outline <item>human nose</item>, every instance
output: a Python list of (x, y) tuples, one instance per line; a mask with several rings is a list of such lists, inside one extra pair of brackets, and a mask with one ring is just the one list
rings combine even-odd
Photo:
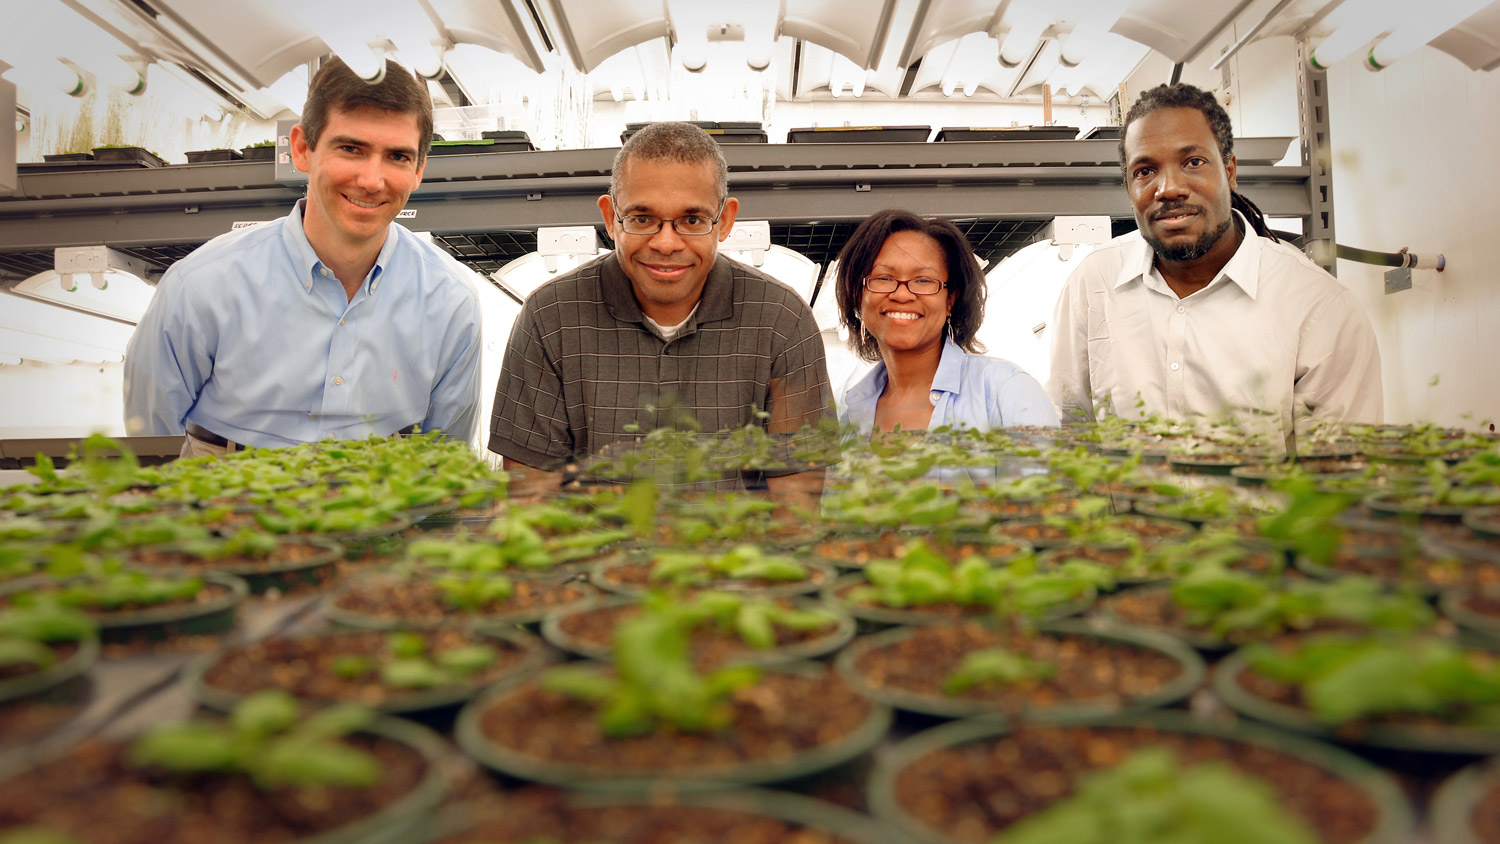
[(373, 192), (378, 191), (383, 185), (384, 178), (382, 168), (383, 162), (377, 156), (369, 156), (361, 162), (356, 176), (358, 185), (363, 189)]
[(664, 254), (678, 251), (685, 247), (684, 240), (675, 227), (675, 220), (663, 220), (660, 229), (650, 237), (649, 244), (653, 250)]
[(1174, 168), (1164, 166), (1158, 173), (1155, 188), (1155, 197), (1159, 200), (1182, 198), (1187, 195), (1186, 181), (1181, 173)]
[(898, 280), (896, 289), (887, 294), (887, 299), (897, 299), (900, 301), (912, 301), (918, 297), (910, 289), (911, 280)]

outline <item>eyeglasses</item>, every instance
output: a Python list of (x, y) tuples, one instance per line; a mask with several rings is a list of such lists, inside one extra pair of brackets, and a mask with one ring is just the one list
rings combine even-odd
[(722, 217), (723, 203), (717, 216), (710, 218), (703, 215), (684, 215), (677, 218), (660, 218), (652, 215), (634, 214), (617, 217), (625, 233), (632, 235), (653, 235), (660, 231), (664, 224), (671, 223), (677, 234), (687, 236), (701, 236), (711, 233)]
[(919, 277), (907, 280), (902, 280), (886, 275), (867, 276), (863, 281), (864, 287), (873, 293), (894, 293), (900, 285), (905, 285), (910, 293), (917, 295), (933, 295), (946, 288), (947, 282), (925, 277)]

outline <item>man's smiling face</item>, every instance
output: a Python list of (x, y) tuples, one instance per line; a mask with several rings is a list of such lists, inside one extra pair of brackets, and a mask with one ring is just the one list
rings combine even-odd
[[(600, 197), (599, 204), (620, 265), (631, 282), (634, 294), (643, 312), (662, 325), (675, 325), (686, 319), (701, 297), (706, 279), (716, 260), (718, 243), (729, 235), (737, 212), (737, 200), (718, 197), (714, 163), (631, 158), (624, 163), (617, 195)], [(631, 215), (649, 215), (665, 220), (688, 216), (719, 218), (719, 223), (706, 235), (681, 235), (672, 223), (664, 223), (655, 234), (634, 235), (625, 233), (619, 219)]]
[(1124, 141), (1126, 185), (1139, 229), (1161, 259), (1170, 262), (1190, 262), (1226, 248), (1230, 254), (1220, 256), (1226, 262), (1233, 251), (1234, 239), (1223, 239), (1231, 224), (1231, 194), (1236, 185), (1236, 162), (1232, 156), (1225, 162), (1207, 118), (1196, 108), (1163, 108), (1142, 116), (1130, 124)]
[(420, 140), (416, 114), (393, 112), (373, 106), (331, 111), (315, 148), (310, 146), (300, 126), (294, 127), (291, 138), (294, 164), (309, 174), (308, 199), (303, 225), (309, 241), (316, 249), (321, 245), (341, 249), (380, 248), (388, 227), (421, 181), (423, 167), (416, 162)]

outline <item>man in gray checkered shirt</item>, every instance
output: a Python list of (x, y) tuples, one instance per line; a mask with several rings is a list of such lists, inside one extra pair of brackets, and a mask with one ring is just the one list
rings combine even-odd
[[(717, 244), (730, 235), (739, 202), (727, 194), (727, 165), (717, 143), (704, 130), (686, 123), (655, 123), (631, 136), (614, 159), (610, 192), (597, 201), (615, 251), (541, 286), (527, 299), (512, 331), (496, 391), (489, 449), (502, 455), (515, 491), (557, 488), (564, 463), (658, 426), (657, 408), (693, 416), (704, 432), (743, 428), (762, 410), (770, 415), (763, 423), (772, 434), (809, 428), (831, 412), (831, 397), (821, 339), (809, 306), (789, 287), (752, 268), (718, 255)], [(766, 480), (773, 492), (821, 486), (820, 472)]]

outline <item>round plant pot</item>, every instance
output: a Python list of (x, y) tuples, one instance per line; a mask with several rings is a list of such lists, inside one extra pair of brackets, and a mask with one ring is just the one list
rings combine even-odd
[(1476, 594), (1466, 589), (1454, 589), (1443, 592), (1438, 599), (1438, 607), (1441, 613), (1456, 624), (1467, 634), (1486, 647), (1500, 649), (1500, 615), (1477, 611), (1465, 604), (1473, 598), (1492, 599), (1500, 598), (1500, 587), (1491, 586)]
[(532, 603), (506, 608), (506, 602), (482, 611), (467, 612), (451, 607), (441, 614), (426, 618), (403, 617), (399, 615), (366, 612), (340, 606), (340, 601), (355, 590), (396, 588), (405, 581), (397, 577), (375, 574), (347, 584), (324, 598), (321, 608), (323, 615), (337, 625), (364, 630), (427, 629), (438, 627), (486, 628), (496, 626), (535, 624), (552, 610), (583, 603), (599, 593), (587, 583), (556, 575), (510, 575), (518, 586), (523, 583), (538, 590), (554, 587), (576, 589), (577, 596), (550, 603)]
[(1005, 713), (995, 701), (922, 694), (910, 690), (871, 684), (858, 666), (860, 659), (869, 652), (898, 644), (916, 633), (913, 628), (898, 628), (862, 637), (840, 652), (835, 662), (835, 669), (853, 686), (871, 699), (901, 710), (945, 718), (1012, 714), (1030, 721), (1053, 721), (1059, 719), (1103, 716), (1164, 706), (1184, 698), (1200, 685), (1205, 673), (1204, 662), (1193, 649), (1172, 637), (1152, 631), (1079, 620), (1065, 620), (1042, 625), (1037, 632), (1042, 635), (1089, 637), (1131, 646), (1166, 656), (1180, 667), (1178, 675), (1153, 692), (1121, 702), (1101, 702), (1097, 700), (1068, 701), (1044, 708), (1025, 707), (1016, 712)]
[[(514, 840), (516, 821), (527, 813), (545, 813), (552, 819), (587, 813), (609, 813), (596, 824), (603, 834), (626, 834), (614, 826), (632, 810), (639, 810), (644, 817), (632, 818), (631, 830), (644, 835), (669, 823), (679, 830), (690, 826), (681, 810), (704, 810), (718, 822), (713, 832), (731, 835), (748, 826), (763, 826), (768, 821), (781, 821), (795, 828), (783, 832), (783, 840), (797, 838), (799, 829), (822, 834), (814, 840), (825, 840), (822, 836), (851, 844), (890, 844), (890, 839), (873, 818), (823, 801), (788, 792), (749, 788), (740, 788), (718, 792), (657, 795), (646, 798), (604, 793), (562, 792), (545, 806), (462, 804), (443, 810), (435, 825), (434, 842), (496, 840)], [(486, 820), (493, 822), (498, 816), (507, 822), (499, 829), (486, 826)], [(640, 835), (621, 839), (632, 844), (644, 844)]]
[[(349, 703), (365, 705), (385, 714), (406, 716), (456, 706), (470, 699), (484, 688), (508, 676), (529, 674), (550, 661), (542, 642), (532, 635), (518, 629), (493, 628), (472, 631), (467, 635), (471, 643), (481, 643), (485, 639), (498, 640), (520, 650), (519, 659), (499, 672), (482, 671), (473, 679), (433, 689), (395, 690), (382, 699), (373, 702), (354, 698), (346, 699), (327, 697), (298, 699), (318, 704)], [(206, 706), (222, 712), (231, 712), (245, 694), (213, 685), (208, 678), (228, 658), (252, 645), (207, 655), (193, 662), (186, 671), (185, 680), (194, 698)], [(322, 633), (299, 638), (336, 644), (340, 638), (369, 635), (366, 631), (346, 632)]]
[(1497, 760), (1491, 759), (1469, 766), (1448, 777), (1434, 793), (1429, 806), (1428, 815), (1434, 841), (1444, 844), (1490, 844), (1495, 838), (1482, 838), (1474, 825), (1474, 817), (1482, 802), (1500, 783), (1500, 774), (1496, 771)]
[[(767, 583), (755, 583), (726, 580), (715, 581), (699, 586), (680, 587), (685, 590), (711, 589), (721, 591), (730, 591), (770, 598), (813, 594), (835, 578), (836, 572), (832, 566), (814, 561), (798, 560), (808, 571), (808, 577), (802, 580)], [(638, 584), (621, 580), (616, 574), (622, 568), (642, 565), (644, 561), (638, 558), (624, 557), (603, 560), (592, 568), (590, 582), (607, 592), (634, 597), (642, 596), (653, 588), (672, 588), (671, 584), (665, 583)]]
[(1284, 729), (1317, 737), (1334, 739), (1356, 745), (1397, 750), (1474, 755), (1500, 753), (1500, 729), (1486, 729), (1473, 727), (1386, 723), (1335, 726), (1321, 723), (1310, 712), (1256, 695), (1242, 686), (1238, 680), (1241, 672), (1250, 670), (1244, 651), (1239, 650), (1226, 657), (1215, 666), (1211, 683), (1222, 702), (1241, 714)]
[[(488, 708), (515, 695), (526, 693), (534, 683), (530, 678), (514, 678), (496, 685), (490, 692), (468, 704), (460, 713), (454, 733), (463, 751), (489, 768), (520, 779), (581, 790), (631, 794), (659, 793), (664, 790), (679, 791), (721, 790), (727, 786), (766, 784), (794, 780), (834, 768), (871, 750), (885, 735), (891, 723), (891, 710), (873, 701), (861, 722), (839, 740), (771, 759), (689, 767), (657, 768), (645, 767), (613, 768), (542, 759), (499, 744), (485, 733), (481, 725)], [(826, 675), (827, 666), (803, 663), (777, 667), (766, 672), (812, 677)], [(653, 735), (643, 739), (655, 743), (660, 737)]]
[[(732, 661), (739, 664), (778, 665), (818, 658), (840, 649), (854, 637), (856, 625), (853, 617), (838, 608), (831, 608), (811, 599), (795, 598), (793, 602), (796, 609), (825, 609), (832, 613), (836, 620), (832, 631), (793, 645), (763, 650), (747, 648), (742, 655), (737, 652)], [(585, 603), (551, 612), (542, 619), (541, 636), (557, 648), (595, 660), (607, 661), (612, 658), (613, 648), (579, 639), (563, 629), (566, 619), (596, 610), (636, 606), (640, 603), (638, 598), (628, 595), (593, 599)]]
[(1476, 534), (1494, 541), (1500, 542), (1500, 508), (1483, 508), (1479, 509), (1471, 509), (1463, 515), (1461, 520), (1463, 525), (1467, 527)]
[[(994, 617), (994, 613), (990, 608), (976, 607), (970, 612), (956, 613), (951, 609), (900, 608), (858, 603), (847, 600), (845, 594), (852, 587), (857, 587), (869, 583), (862, 574), (856, 573), (843, 576), (824, 587), (819, 596), (823, 601), (865, 623), (867, 627), (916, 626), (949, 623), (961, 620), (973, 620), (980, 621)], [(1079, 615), (1092, 606), (1097, 597), (1097, 590), (1091, 586), (1078, 598), (1054, 606), (1038, 617), (1039, 621), (1050, 622)], [(951, 603), (940, 606), (947, 608), (957, 607)]]
[[(181, 604), (158, 606), (135, 610), (108, 612), (83, 608), (99, 627), (100, 639), (106, 643), (119, 642), (159, 641), (180, 635), (199, 635), (220, 633), (233, 627), (237, 608), (249, 592), (246, 581), (234, 576), (216, 572), (202, 572), (189, 575), (203, 579), (205, 589), (212, 588), (215, 594), (205, 600)], [(9, 583), (3, 592), (14, 593), (33, 582)], [(184, 572), (173, 571), (179, 576)]]
[(1418, 518), (1422, 520), (1451, 523), (1461, 522), (1464, 516), (1476, 508), (1467, 506), (1420, 504), (1410, 502), (1404, 499), (1401, 493), (1386, 491), (1373, 494), (1364, 498), (1362, 503), (1375, 515), (1385, 518)]
[(41, 694), (87, 672), (98, 659), (100, 647), (98, 638), (78, 640), (76, 650), (66, 658), (38, 671), (0, 680), (0, 702), (6, 702)]
[(161, 552), (183, 554), (185, 559), (192, 559), (192, 566), (182, 565), (182, 561), (175, 561), (175, 567), (196, 570), (205, 569), (241, 578), (246, 582), (251, 594), (260, 594), (273, 589), (289, 590), (301, 585), (316, 585), (326, 581), (338, 563), (345, 558), (345, 549), (341, 544), (324, 538), (310, 536), (282, 538), (280, 546), (302, 545), (317, 548), (316, 553), (302, 558), (239, 563), (201, 558), (187, 558), (184, 553), (170, 547), (162, 547)]
[[(1323, 770), (1357, 788), (1372, 802), (1376, 817), (1373, 831), (1357, 844), (1410, 844), (1414, 823), (1411, 807), (1392, 777), (1359, 757), (1331, 746), (1249, 724), (1222, 726), (1204, 722), (1179, 712), (1152, 712), (1106, 717), (1072, 717), (1050, 721), (1049, 725), (1087, 728), (1138, 727), (1221, 739), (1276, 751)], [(879, 820), (909, 841), (927, 844), (957, 844), (961, 840), (912, 816), (898, 798), (897, 781), (903, 770), (930, 753), (1003, 738), (1011, 729), (1005, 722), (994, 719), (972, 719), (942, 725), (916, 734), (883, 753), (869, 779), (867, 797), (872, 811)]]
[[(420, 840), (431, 824), (434, 811), (446, 792), (447, 780), (443, 767), (452, 752), (441, 738), (430, 730), (415, 723), (395, 718), (381, 717), (359, 732), (399, 743), (420, 754), (425, 763), (425, 770), (415, 786), (387, 805), (357, 820), (315, 835), (295, 839), (295, 844), (395, 844)], [(24, 754), (16, 754), (0, 761), (0, 783), (24, 775), (34, 766), (64, 759), (71, 746), (53, 746), (42, 759)], [(167, 789), (165, 794), (154, 795), (146, 788), (141, 800), (181, 800), (180, 793)]]

